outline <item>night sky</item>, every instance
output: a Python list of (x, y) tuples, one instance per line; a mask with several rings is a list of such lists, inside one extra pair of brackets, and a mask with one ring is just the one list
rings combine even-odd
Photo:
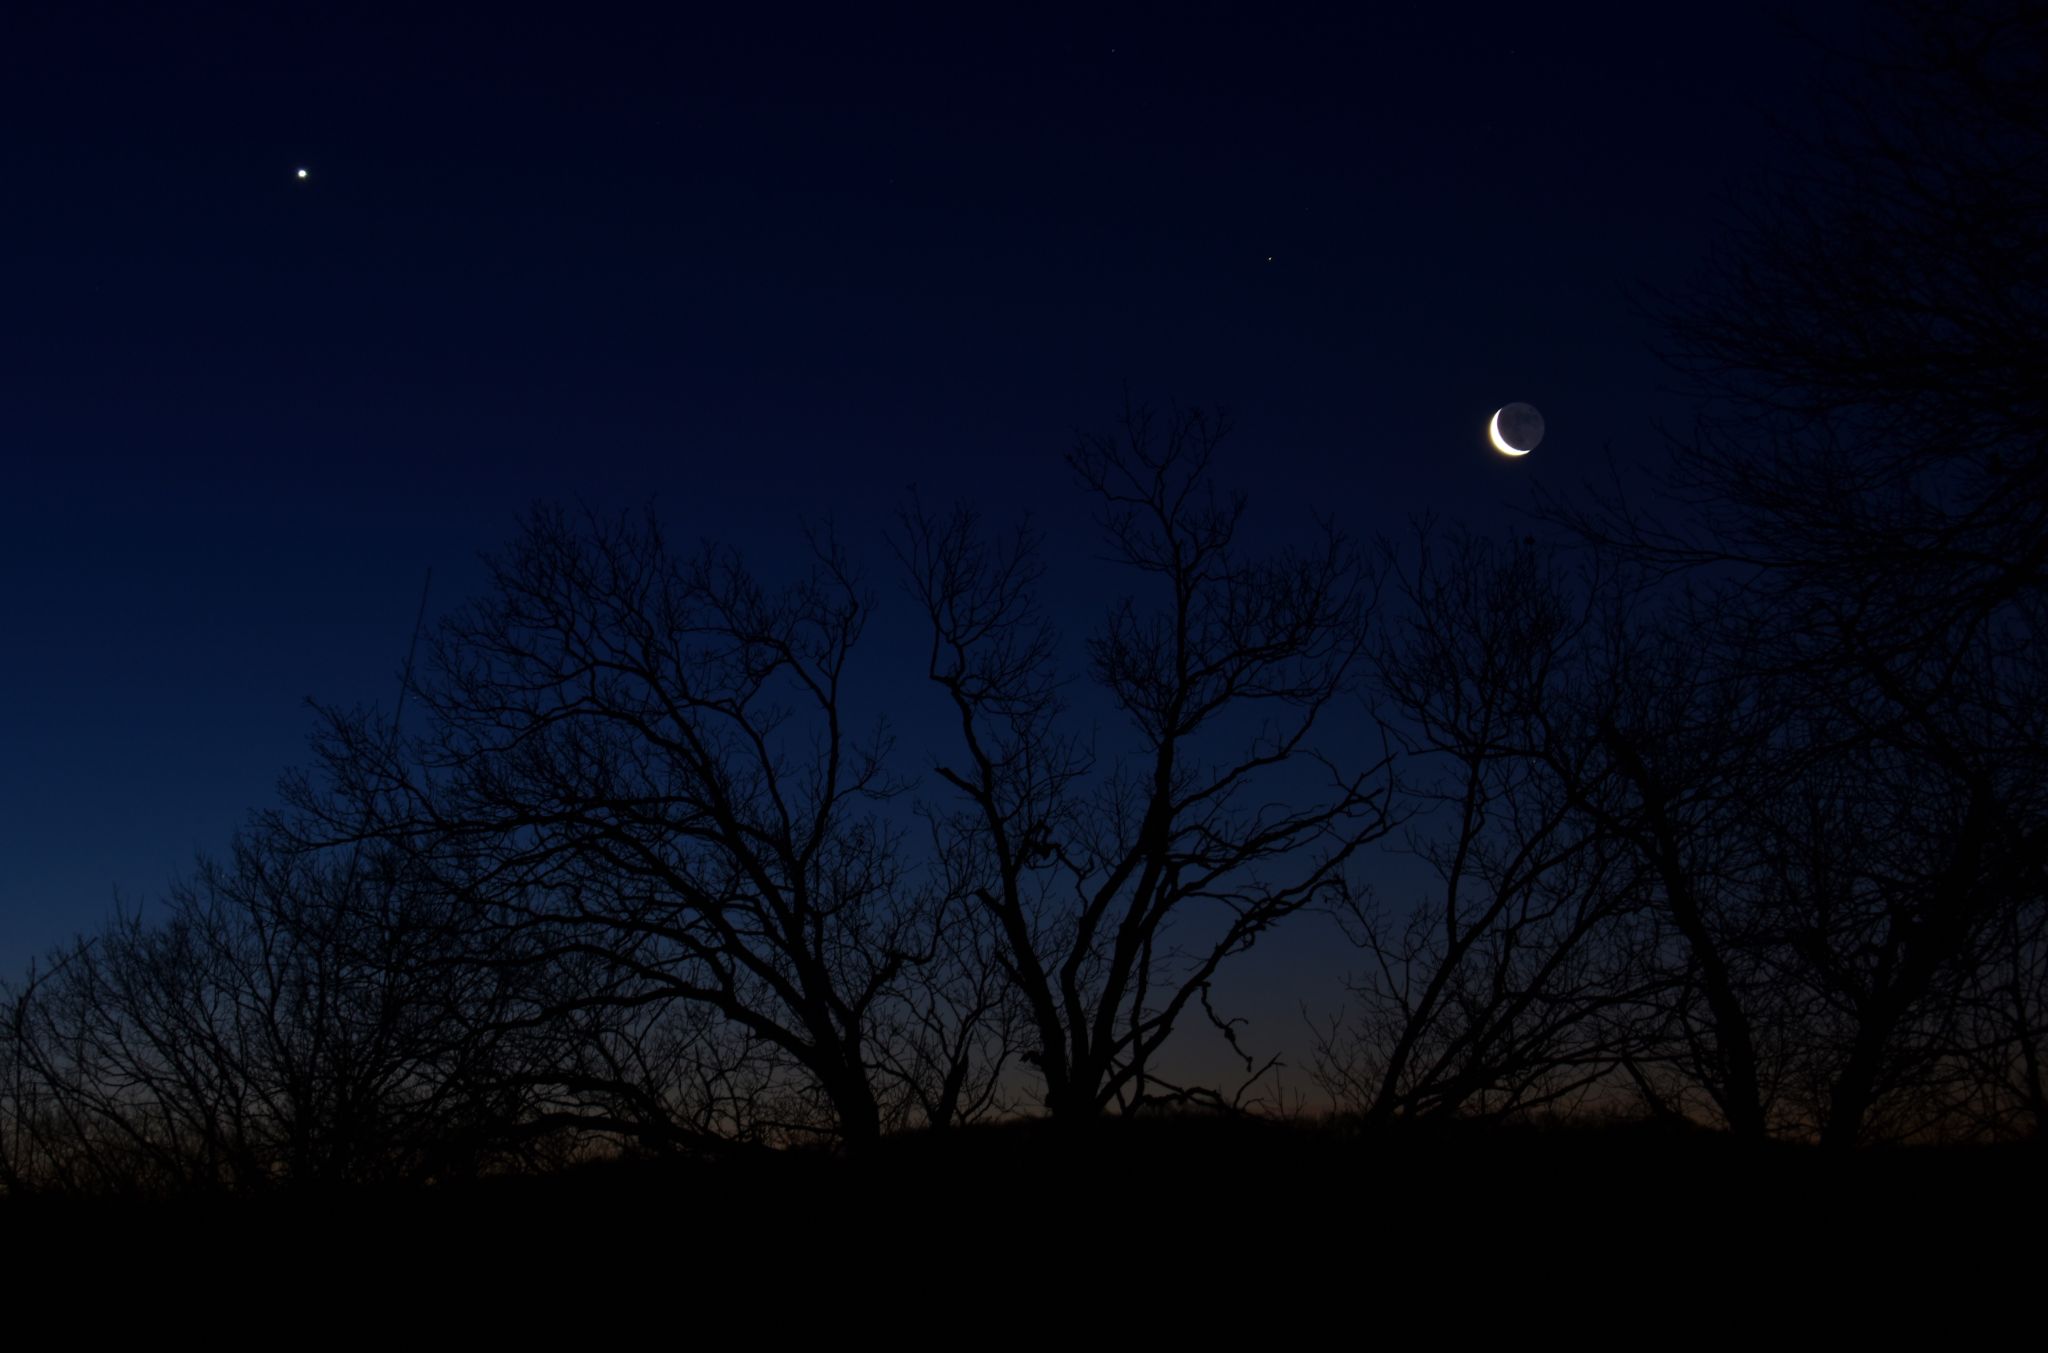
[[(1091, 618), (1086, 508), (1061, 463), (1079, 431), (1109, 431), (1124, 400), (1223, 406), (1238, 428), (1223, 477), (1252, 491), (1254, 523), (1280, 541), (1313, 504), (1370, 538), (1422, 512), (1504, 530), (1532, 492), (1667, 456), (1656, 423), (1683, 424), (1630, 291), (1683, 284), (1718, 233), (1728, 190), (1791, 173), (1798, 161), (1773, 119), (1808, 128), (1833, 59), (1759, 5), (1679, 7), (1178, 5), (1124, 12), (971, 6), (823, 19), (810, 8), (501, 11), (485, 24), (361, 10), (325, 21), (271, 6), (216, 23), (185, 7), (11, 6), (0, 30), (0, 933), (0, 971), (152, 895), (267, 801), (313, 725), (306, 702), (390, 705), (426, 570), (436, 612), (464, 598), (530, 501), (566, 497), (609, 511), (652, 500), (676, 536), (719, 535), (767, 563), (800, 547), (799, 520), (835, 516), (888, 608), (868, 640), (879, 693), (914, 628), (880, 539), (910, 484), (931, 504), (968, 498), (998, 520), (1027, 509), (1051, 532), (1060, 620), (1077, 637)], [(1239, 994), (1257, 1016), (1294, 1020), (1298, 971), (1343, 965), (1315, 926), (1252, 957)], [(1513, 462), (1487, 449), (1486, 416), (1510, 399), (1540, 406), (1550, 429), (1538, 454)], [(1855, 50), (1854, 8), (1800, 7), (1822, 43)], [(895, 710), (916, 759), (917, 708)]]

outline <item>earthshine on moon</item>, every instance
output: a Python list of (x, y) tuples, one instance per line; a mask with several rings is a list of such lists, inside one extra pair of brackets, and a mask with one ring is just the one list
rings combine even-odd
[(1539, 444), (1544, 434), (1544, 422), (1539, 412), (1528, 403), (1510, 403), (1496, 411), (1489, 423), (1488, 433), (1493, 446), (1503, 454), (1515, 457), (1526, 455)]

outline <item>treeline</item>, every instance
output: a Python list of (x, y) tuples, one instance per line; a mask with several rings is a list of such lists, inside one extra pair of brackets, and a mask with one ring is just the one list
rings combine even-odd
[[(595, 1151), (690, 1152), (941, 1128), (1041, 1109), (1067, 1121), (1180, 1105), (1239, 1108), (1262, 1065), (1213, 991), (1227, 961), (1309, 909), (1335, 912), (1359, 948), (1344, 1014), (1317, 1028), (1314, 1075), (1335, 1108), (1371, 1123), (1627, 1111), (1824, 1144), (2041, 1136), (2048, 1102), (2048, 706), (2042, 623), (2048, 592), (2047, 300), (2043, 22), (2026, 13), (1919, 28), (1879, 107), (1787, 199), (1765, 202), (1708, 280), (1664, 311), (1702, 408), (1655, 496), (1639, 488), (1552, 502), (1529, 533), (1496, 540), (1434, 529), (1366, 550), (1328, 523), (1277, 553), (1249, 546), (1243, 498), (1218, 487), (1218, 419), (1137, 414), (1069, 458), (1115, 571), (1075, 672), (1043, 608), (1039, 537), (912, 505), (891, 531), (892, 571), (924, 622), (920, 656), (944, 738), (906, 749), (847, 692), (874, 598), (840, 541), (818, 534), (801, 577), (771, 582), (727, 548), (676, 549), (653, 521), (537, 509), (493, 564), (490, 587), (432, 629), (397, 710), (325, 712), (309, 770), (149, 920), (127, 915), (8, 985), (0, 1047), (0, 1181), (8, 1190), (175, 1191), (437, 1180), (563, 1164)], [(1161, 1073), (1161, 1048), (1192, 1023), (1244, 1055), (1243, 1085), (1181, 1085)], [(1414, 851), (1434, 884), (1372, 892), (1388, 851)]]
[(927, 676), (953, 745), (931, 751), (915, 795), (882, 723), (846, 705), (848, 665), (873, 604), (840, 545), (820, 535), (804, 577), (770, 586), (727, 549), (673, 550), (653, 519), (604, 520), (540, 508), (494, 565), (491, 589), (436, 626), (401, 712), (329, 712), (313, 764), (221, 861), (175, 891), (160, 922), (129, 919), (52, 957), (10, 993), (0, 1158), (14, 1186), (179, 1188), (418, 1178), (564, 1160), (593, 1145), (668, 1152), (830, 1137), (858, 1146), (906, 1124), (942, 1127), (1013, 1111), (1027, 1094), (1062, 1118), (1214, 1095), (1160, 1080), (1153, 1063), (1176, 1024), (1207, 1015), (1217, 969), (1279, 922), (1344, 894), (1361, 853), (1393, 823), (1389, 756), (1376, 742), (1350, 767), (1316, 734), (1356, 692), (1371, 631), (1372, 569), (1333, 528), (1308, 549), (1256, 558), (1238, 540), (1244, 501), (1215, 490), (1209, 465), (1222, 429), (1199, 412), (1080, 447), (1070, 464), (1101, 506), (1107, 546), (1152, 588), (1113, 607), (1086, 647), (1090, 674), (1130, 727), (1115, 752), (1099, 751), (1065, 707), (1058, 645), (1035, 600), (1041, 566), (1032, 534), (986, 535), (969, 512), (904, 512), (893, 537), (899, 573), (928, 625)]

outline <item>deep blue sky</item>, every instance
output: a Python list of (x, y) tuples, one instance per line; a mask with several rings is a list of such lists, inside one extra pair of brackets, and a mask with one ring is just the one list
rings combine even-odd
[[(1240, 429), (1226, 470), (1277, 533), (1312, 501), (1369, 536), (1424, 511), (1496, 527), (1531, 488), (1664, 454), (1651, 420), (1676, 416), (1628, 289), (1682, 283), (1711, 239), (1724, 191), (1794, 163), (1767, 115), (1810, 123), (1821, 56), (1760, 5), (1685, 6), (1179, 5), (1124, 11), (969, 5), (823, 19), (809, 7), (552, 9), (475, 21), (348, 6), (346, 18), (262, 5), (216, 22), (194, 7), (9, 6), (0, 38), (0, 971), (105, 916), (117, 894), (141, 902), (266, 800), (311, 727), (304, 701), (390, 702), (424, 571), (435, 569), (435, 609), (460, 599), (531, 499), (575, 495), (602, 507), (654, 498), (678, 534), (719, 533), (768, 558), (793, 545), (797, 518), (834, 512), (887, 584), (874, 533), (915, 481), (927, 499), (1036, 510), (1064, 550), (1083, 538), (1061, 458), (1079, 429), (1108, 429), (1123, 397), (1224, 405)], [(1485, 416), (1512, 398), (1538, 403), (1551, 429), (1539, 453), (1512, 463), (1486, 450)], [(1804, 8), (1830, 41), (1854, 45), (1855, 7)]]

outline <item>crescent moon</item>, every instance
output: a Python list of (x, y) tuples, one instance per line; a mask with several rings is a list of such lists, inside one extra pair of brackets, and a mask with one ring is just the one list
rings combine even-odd
[(1494, 447), (1503, 454), (1513, 457), (1519, 457), (1529, 454), (1529, 449), (1517, 449), (1505, 441), (1499, 430), (1498, 424), (1501, 410), (1497, 410), (1489, 422), (1489, 437)]

